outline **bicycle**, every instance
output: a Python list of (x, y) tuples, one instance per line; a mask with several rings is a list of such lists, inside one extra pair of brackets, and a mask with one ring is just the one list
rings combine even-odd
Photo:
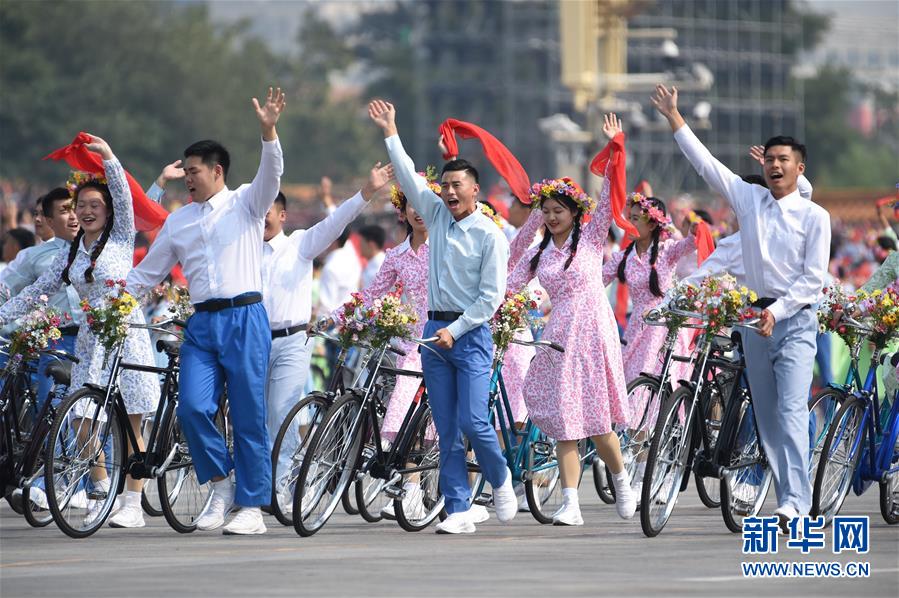
[[(899, 470), (899, 392), (894, 396), (889, 411), (884, 414), (886, 403), (881, 407), (876, 376), (877, 367), (883, 363), (884, 346), (875, 346), (863, 386), (844, 398), (824, 441), (814, 483), (811, 513), (813, 517), (823, 516), (827, 524), (837, 515), (851, 487), (857, 496), (863, 494), (874, 481), (880, 482), (881, 494), (881, 514), (888, 524), (899, 523), (899, 495), (895, 492), (896, 475)], [(871, 334), (874, 330), (845, 315), (842, 322), (866, 335)]]
[[(157, 340), (157, 348), (168, 355), (168, 364), (165, 368), (123, 362), (121, 342), (114, 350), (108, 382), (105, 386), (91, 383), (78, 390), (62, 403), (50, 432), (46, 456), (45, 479), (49, 507), (57, 526), (70, 537), (83, 538), (92, 535), (103, 525), (110, 514), (116, 497), (124, 487), (126, 473), (137, 479), (157, 479), (159, 498), (166, 521), (178, 532), (189, 533), (195, 529), (195, 521), (206, 507), (210, 496), (209, 485), (198, 482), (188, 448), (175, 413), (178, 398), (179, 344), (168, 340)], [(118, 384), (119, 375), (123, 369), (164, 375), (160, 398), (146, 450), (141, 451), (131, 427)], [(184, 327), (184, 322), (167, 320), (156, 325), (129, 325), (133, 329), (145, 329), (170, 334), (166, 326), (173, 325)], [(92, 482), (91, 471), (105, 468), (110, 486), (106, 493)], [(85, 506), (72, 500), (78, 489), (86, 489), (88, 500)], [(218, 421), (220, 428), (228, 430), (224, 412), (220, 407)], [(125, 442), (132, 451), (129, 459), (125, 459)]]
[[(345, 385), (345, 364), (348, 351), (344, 349), (339, 354), (336, 366), (331, 374), (326, 390), (312, 392), (302, 399), (289, 411), (280, 427), (273, 446), (272, 461), (273, 496), (272, 505), (272, 513), (281, 524), (287, 526), (293, 525), (293, 496), (296, 483), (310, 441), (325, 415), (336, 399), (347, 392)], [(362, 365), (349, 386), (355, 386), (365, 371), (369, 360), (367, 354), (361, 358)], [(333, 342), (339, 342), (337, 338), (319, 330), (310, 329), (307, 333), (309, 337), (320, 337)], [(347, 509), (348, 498), (343, 500), (345, 510), (359, 512), (355, 509)]]

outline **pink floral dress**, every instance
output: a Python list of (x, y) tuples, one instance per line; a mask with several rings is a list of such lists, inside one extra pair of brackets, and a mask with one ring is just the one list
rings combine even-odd
[[(603, 252), (611, 220), (608, 179), (604, 184), (598, 211), (582, 229), (576, 255), (566, 271), (563, 266), (570, 253), (571, 238), (559, 249), (552, 241), (545, 249), (536, 270), (536, 276), (554, 305), (542, 338), (557, 343), (566, 349), (562, 355), (553, 351), (538, 351), (525, 376), (525, 400), (531, 418), (542, 431), (556, 440), (576, 440), (612, 431), (612, 423), (627, 423), (631, 417), (624, 378), (620, 342), (613, 313), (599, 275), (602, 270)], [(539, 251), (536, 247), (528, 250), (512, 271), (506, 287), (511, 290), (522, 289), (534, 276), (530, 270), (530, 259)], [(543, 222), (542, 212), (534, 210), (513, 244), (528, 246)]]
[[(421, 245), (416, 253), (412, 248), (408, 237), (403, 243), (387, 251), (385, 258), (376, 276), (370, 285), (361, 291), (366, 303), (383, 296), (392, 290), (397, 282), (401, 282), (403, 286), (403, 302), (412, 305), (420, 318), (414, 328), (413, 335), (421, 337), (427, 317), (427, 300), (429, 247), (427, 243)], [(422, 379), (409, 376), (397, 376), (396, 384), (389, 400), (386, 413), (382, 425), (382, 435), (393, 442)], [(421, 372), (421, 361), (417, 344), (406, 341), (399, 344), (406, 355), (398, 356), (396, 368)]]
[[(650, 291), (649, 280), (651, 270), (649, 250), (643, 255), (638, 255), (636, 249), (629, 254), (625, 269), (625, 275), (632, 302), (632, 311), (624, 335), (626, 345), (623, 349), (625, 379), (630, 382), (644, 372), (657, 375), (661, 373), (662, 363), (662, 349), (668, 330), (662, 326), (649, 326), (644, 323), (643, 316), (646, 312), (659, 305), (662, 300)], [(661, 242), (655, 265), (660, 289), (664, 293), (671, 287), (678, 262), (683, 256), (696, 251), (695, 237), (691, 235), (681, 240), (675, 241), (670, 239)], [(603, 284), (609, 284), (617, 279), (617, 268), (625, 252), (618, 250), (603, 267)], [(679, 334), (674, 350), (676, 355), (688, 355), (693, 333), (691, 329), (684, 329)], [(675, 385), (678, 379), (688, 379), (692, 370), (691, 364), (676, 362), (672, 364), (671, 377)]]

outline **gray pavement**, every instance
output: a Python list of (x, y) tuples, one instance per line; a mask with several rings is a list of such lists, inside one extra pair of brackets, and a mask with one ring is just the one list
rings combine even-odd
[(141, 596), (164, 597), (197, 596), (419, 596), (673, 596), (899, 596), (899, 526), (886, 526), (879, 514), (877, 487), (873, 487), (861, 498), (850, 496), (841, 514), (871, 516), (871, 553), (832, 555), (829, 532), (826, 549), (804, 556), (781, 543), (778, 555), (744, 559), (760, 561), (870, 562), (869, 579), (743, 579), (741, 571), (741, 537), (725, 530), (719, 511), (703, 508), (692, 487), (682, 496), (666, 529), (655, 539), (644, 538), (638, 520), (618, 520), (613, 507), (599, 503), (588, 476), (580, 490), (585, 525), (574, 529), (539, 525), (528, 513), (521, 513), (510, 526), (501, 526), (493, 518), (469, 536), (438, 536), (431, 529), (411, 535), (391, 522), (370, 524), (339, 511), (322, 531), (311, 538), (302, 538), (267, 516), (268, 535), (234, 538), (213, 532), (180, 535), (168, 528), (163, 518), (148, 519), (148, 527), (137, 530), (103, 529), (87, 540), (71, 540), (53, 526), (33, 530), (4, 503), (0, 509), (0, 597), (9, 598), (24, 596)]

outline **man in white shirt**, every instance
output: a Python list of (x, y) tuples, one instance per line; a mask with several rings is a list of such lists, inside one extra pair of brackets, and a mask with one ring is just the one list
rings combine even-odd
[[(389, 182), (388, 167), (381, 167), (379, 163), (372, 170), (365, 186), (357, 193), (334, 210), (323, 220), (307, 230), (297, 230), (287, 236), (282, 229), (286, 218), (286, 197), (279, 192), (265, 219), (262, 265), (263, 302), (270, 320), (272, 342), (265, 390), (270, 453), (279, 429), (291, 408), (302, 398), (310, 363), (311, 345), (307, 344), (306, 330), (311, 316), (313, 260), (326, 250), (367, 205), (373, 196)], [(285, 466), (295, 448), (297, 434), (286, 434), (288, 444), (280, 451)], [(292, 504), (292, 499), (284, 498), (280, 504)], [(275, 480), (275, 492), (283, 491)]]
[[(262, 299), (262, 251), (264, 220), (278, 193), (284, 162), (275, 126), (286, 103), (282, 91), (269, 89), (264, 105), (252, 99), (262, 133), (262, 154), (259, 169), (252, 183), (232, 191), (225, 185), (231, 158), (223, 146), (211, 140), (197, 142), (184, 151), (184, 181), (193, 201), (169, 216), (144, 260), (128, 275), (127, 284), (132, 293), (139, 297), (159, 283), (180, 260), (197, 313), (189, 319), (181, 352), (179, 420), (190, 447), (192, 460), (200, 483), (213, 480), (213, 492), (209, 506), (196, 522), (198, 530), (211, 530), (223, 526), (225, 515), (235, 503), (244, 507), (223, 531), (227, 534), (260, 534), (266, 531), (259, 506), (271, 503), (271, 470), (263, 393), (271, 348), (271, 331)], [(214, 422), (220, 397), (226, 382), (234, 440), (234, 460)], [(228, 476), (235, 469), (236, 488)]]
[(783, 530), (791, 519), (809, 512), (811, 505), (811, 490), (808, 474), (808, 417), (807, 402), (815, 359), (817, 323), (814, 305), (819, 301), (827, 270), (831, 232), (829, 214), (821, 207), (802, 198), (797, 187), (797, 178), (804, 172), (805, 147), (790, 137), (774, 137), (764, 145), (764, 177), (769, 189), (747, 183), (714, 158), (686, 124), (677, 107), (677, 90), (658, 85), (652, 102), (669, 123), (679, 146), (693, 166), (712, 188), (728, 200), (738, 219), (747, 285), (758, 292), (761, 333), (744, 335), (748, 374), (760, 436), (773, 473), (778, 504), (776, 512)]
[(320, 279), (319, 304), (319, 315), (324, 317), (329, 315), (349, 299), (351, 293), (358, 290), (362, 269), (358, 254), (352, 244), (348, 242), (350, 231), (345, 229), (331, 245), (332, 250), (326, 256)]
[(379, 270), (386, 256), (384, 249), (386, 238), (386, 233), (382, 227), (375, 225), (369, 225), (359, 229), (358, 233), (361, 239), (360, 248), (360, 253), (367, 261), (366, 266), (362, 272), (361, 277), (361, 288), (365, 288), (373, 281)]

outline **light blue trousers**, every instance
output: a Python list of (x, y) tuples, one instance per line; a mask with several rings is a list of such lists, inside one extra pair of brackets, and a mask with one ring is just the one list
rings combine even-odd
[(817, 325), (816, 312), (814, 308), (802, 310), (784, 321), (775, 323), (772, 337), (765, 338), (750, 330), (743, 330), (743, 342), (746, 355), (747, 370), (756, 419), (762, 444), (771, 466), (778, 506), (792, 506), (802, 515), (810, 512), (812, 491), (808, 476), (809, 456), (809, 419), (807, 403), (815, 364)]
[[(204, 483), (215, 477), (226, 476), (234, 469), (236, 481), (235, 503), (248, 507), (267, 505), (271, 502), (271, 452), (266, 427), (265, 384), (271, 347), (271, 334), (265, 309), (260, 303), (213, 312), (198, 312), (189, 319), (180, 355), (180, 398), (177, 413), (188, 442), (199, 481)], [(220, 399), (226, 381), (232, 428), (234, 433), (233, 460), (214, 422)]]
[[(309, 370), (312, 345), (307, 343), (307, 336), (305, 332), (300, 332), (290, 336), (273, 339), (268, 371), (266, 389), (267, 424), (269, 440), (269, 453), (273, 450), (274, 443), (280, 428), (289, 411), (305, 396), (305, 388)], [(297, 445), (298, 433), (295, 429), (287, 433), (281, 449), (281, 471), (286, 471)], [(300, 422), (293, 422), (295, 427)]]
[[(469, 510), (471, 494), (466, 463), (465, 447), (462, 435), (469, 439), (485, 478), (495, 489), (505, 482), (507, 465), (494, 430), (488, 419), (488, 400), (493, 350), (491, 332), (485, 324), (461, 336), (450, 350), (434, 349), (443, 356), (446, 362), (427, 349), (421, 349), (423, 372), (434, 422), (439, 435), (440, 469), (439, 484), (444, 496), (447, 514)], [(429, 320), (424, 327), (424, 337), (431, 337), (438, 329), (446, 327), (450, 323)]]

